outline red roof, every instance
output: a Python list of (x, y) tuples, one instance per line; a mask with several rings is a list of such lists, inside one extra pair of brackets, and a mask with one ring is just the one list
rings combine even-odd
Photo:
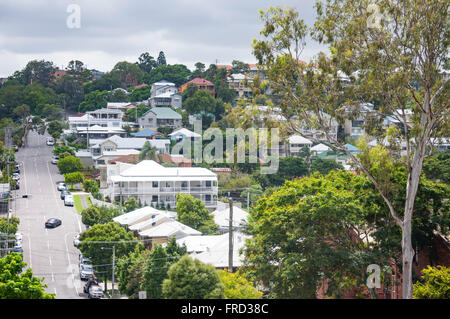
[(193, 83), (197, 85), (204, 85), (209, 86), (213, 86), (215, 85), (211, 82), (207, 80), (200, 78), (194, 78), (194, 79), (188, 82), (189, 83)]
[(135, 89), (138, 89), (139, 88), (148, 86), (148, 84), (144, 83), (142, 84), (141, 84), (137, 86), (135, 86)]
[(232, 66), (230, 65), (217, 65), (217, 68), (226, 68), (228, 71), (232, 69)]

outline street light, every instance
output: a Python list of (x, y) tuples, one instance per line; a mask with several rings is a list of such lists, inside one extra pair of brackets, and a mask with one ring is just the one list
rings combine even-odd
[[(100, 248), (103, 250), (107, 250), (105, 249), (112, 250), (113, 255), (112, 268), (112, 289), (111, 298), (114, 299), (114, 282), (115, 262), (115, 247), (113, 244), (112, 248), (102, 247)], [(106, 285), (106, 280), (105, 282), (105, 287)]]

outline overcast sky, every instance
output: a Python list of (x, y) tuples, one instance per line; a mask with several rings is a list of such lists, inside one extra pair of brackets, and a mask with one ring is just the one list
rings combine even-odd
[[(118, 61), (136, 62), (141, 53), (148, 52), (156, 58), (160, 50), (164, 51), (168, 64), (182, 63), (192, 70), (195, 63), (201, 61), (207, 66), (212, 63), (229, 64), (235, 59), (251, 63), (255, 62), (251, 49), (252, 40), (258, 37), (262, 26), (258, 12), (259, 8), (265, 10), (270, 6), (287, 5), (296, 9), (307, 25), (312, 25), (315, 17), (314, 0), (16, 0), (0, 2), (0, 77), (10, 76), (14, 71), (23, 69), (27, 62), (34, 59), (53, 61), (59, 67), (66, 67), (70, 60), (81, 60), (87, 67), (109, 72)], [(71, 13), (66, 10), (70, 4), (78, 4), (81, 10), (81, 28), (67, 28), (67, 20)], [(327, 49), (311, 40), (307, 44), (302, 58), (306, 60), (321, 50)]]

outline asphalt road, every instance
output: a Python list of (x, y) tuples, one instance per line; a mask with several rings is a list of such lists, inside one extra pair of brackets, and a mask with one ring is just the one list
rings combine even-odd
[[(21, 162), (20, 177), (20, 190), (15, 191), (16, 199), (11, 202), (12, 214), (20, 219), (19, 230), (23, 235), (23, 252), (24, 260), (33, 271), (34, 276), (44, 278), (44, 282), (48, 287), (44, 290), (49, 293), (55, 293), (57, 299), (70, 299), (83, 298), (82, 288), (84, 284), (79, 278), (78, 263), (79, 250), (73, 244), (74, 236), (85, 230), (85, 226), (81, 223), (81, 217), (76, 211), (74, 207), (64, 207), (64, 201), (60, 199), (60, 193), (56, 187), (56, 182), (65, 180), (59, 173), (57, 167), (51, 163), (52, 147), (46, 145), (46, 136), (39, 135), (34, 132), (30, 132), (28, 138), (28, 146), (19, 150), (16, 154), (16, 161)], [(62, 219), (62, 225), (53, 229), (46, 229), (44, 224), (47, 219), (52, 217)], [(24, 194), (30, 194), (31, 198), (20, 198)]]

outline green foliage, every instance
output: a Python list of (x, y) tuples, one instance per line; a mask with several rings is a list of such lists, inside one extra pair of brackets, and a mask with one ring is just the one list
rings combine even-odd
[(447, 184), (450, 184), (450, 150), (443, 152), (439, 152), (430, 157), (425, 159), (423, 166), (423, 170), (425, 175), (428, 179), (437, 181), (441, 181)]
[(146, 141), (143, 146), (139, 155), (139, 160), (141, 161), (145, 159), (153, 160), (155, 161), (156, 160), (156, 156), (158, 152), (156, 148), (157, 147), (152, 147), (149, 141)]
[(130, 101), (130, 97), (122, 90), (120, 89), (116, 89), (108, 93), (107, 100), (109, 102), (128, 102)]
[(152, 69), (146, 74), (144, 76), (144, 82), (150, 85), (154, 83), (162, 80), (166, 80), (174, 83), (179, 86), (185, 83), (191, 73), (189, 69), (185, 65), (179, 64), (173, 65), (160, 65)]
[(40, 278), (34, 277), (31, 268), (27, 268), (24, 272), (23, 269), (27, 264), (23, 262), (21, 255), (13, 252), (0, 259), (0, 299), (54, 299), (55, 294), (51, 294), (45, 293), (44, 288), (47, 287)]
[(9, 234), (15, 234), (18, 230), (18, 226), (20, 222), (19, 218), (12, 216), (11, 216), (9, 220), (9, 225), (8, 227), (8, 222), (6, 217), (0, 217), (0, 233), (4, 234), (8, 233)]
[(104, 206), (92, 206), (82, 211), (81, 216), (82, 214), (82, 223), (89, 226), (93, 226), (97, 224), (105, 224), (111, 222), (113, 218), (118, 216), (122, 213), (116, 208)]
[(72, 147), (63, 145), (55, 145), (53, 149), (53, 154), (56, 156), (63, 157), (63, 154), (67, 153), (73, 156), (75, 155), (75, 152)]
[(99, 192), (99, 185), (97, 181), (90, 179), (85, 179), (84, 181), (84, 185), (86, 192), (88, 192), (92, 194), (95, 194)]
[(427, 268), (422, 270), (422, 282), (416, 282), (414, 286), (414, 290), (413, 299), (450, 299), (450, 269), (443, 266), (439, 266), (435, 267), (428, 266)]
[(123, 294), (127, 295), (129, 299), (138, 299), (139, 295), (139, 291), (142, 291), (141, 286), (144, 280), (143, 275), (146, 265), (148, 259), (151, 251), (147, 249), (143, 249), (145, 250), (139, 251), (139, 250), (132, 252), (128, 255), (122, 257), (118, 259), (117, 264), (117, 271), (118, 285), (119, 291)]
[(80, 158), (78, 158), (70, 155), (59, 159), (57, 165), (59, 170), (61, 174), (71, 173), (73, 172), (80, 171), (84, 168)]
[(164, 280), (168, 278), (168, 271), (171, 265), (177, 262), (180, 258), (186, 254), (186, 246), (181, 247), (177, 245), (175, 237), (172, 237), (164, 248), (162, 245), (156, 244), (152, 250), (145, 264), (145, 269), (143, 273), (143, 278), (141, 288), (147, 292), (147, 298), (152, 299), (158, 299), (162, 297), (162, 285)]
[(222, 299), (224, 296), (224, 287), (216, 270), (212, 265), (204, 264), (198, 260), (194, 260), (187, 256), (183, 256), (178, 262), (171, 266), (168, 272), (168, 279), (163, 280), (162, 291), (163, 297), (169, 299)]
[(163, 51), (160, 51), (157, 59), (157, 65), (160, 66), (165, 66), (167, 65), (165, 55)]
[[(112, 253), (111, 249), (114, 245), (116, 258), (120, 258), (129, 254), (134, 251), (143, 249), (143, 245), (134, 236), (132, 232), (128, 232), (120, 225), (114, 222), (111, 222), (106, 224), (96, 224), (80, 235), (80, 243), (79, 248), (83, 255), (91, 259), (95, 272), (102, 272), (103, 278), (110, 278), (112, 268), (109, 266), (94, 266), (98, 265), (112, 264)], [(95, 241), (109, 242), (113, 241), (116, 243), (89, 243)], [(109, 249), (102, 249), (102, 247), (107, 248)], [(124, 243), (119, 242), (124, 241)]]
[(138, 62), (136, 63), (141, 70), (146, 73), (147, 73), (152, 69), (157, 66), (157, 63), (153, 57), (147, 52), (140, 54)]
[(328, 159), (315, 158), (312, 160), (311, 167), (311, 171), (312, 173), (317, 171), (318, 172), (323, 175), (326, 175), (333, 170), (344, 170), (344, 167), (340, 164), (335, 161), (336, 160)]
[[(133, 102), (137, 102), (147, 100), (150, 96), (150, 90), (149, 86), (144, 86), (137, 89), (134, 89), (130, 95), (130, 101)], [(147, 109), (148, 111), (148, 106)]]
[(104, 91), (95, 90), (95, 91), (90, 92), (85, 95), (84, 98), (83, 102), (80, 103), (78, 111), (81, 112), (93, 111), (99, 109), (104, 108), (107, 106), (108, 96), (108, 91), (104, 90)]
[(179, 193), (176, 197), (177, 205), (176, 209), (177, 215), (177, 221), (178, 221), (203, 233), (204, 235), (216, 233), (218, 228), (214, 221), (213, 216), (205, 207), (202, 201), (190, 195), (186, 194)]
[(63, 126), (61, 122), (54, 120), (49, 123), (47, 129), (48, 133), (55, 139), (57, 139), (60, 137), (63, 130)]
[(65, 183), (71, 186), (72, 188), (75, 184), (79, 183), (83, 183), (84, 179), (84, 175), (80, 172), (71, 172), (73, 173), (68, 173), (64, 174)]
[(255, 288), (252, 283), (247, 280), (244, 276), (238, 273), (230, 273), (223, 270), (219, 270), (218, 273), (220, 277), (221, 281), (224, 286), (224, 299), (261, 299), (262, 293)]
[(121, 88), (127, 88), (131, 86), (135, 86), (141, 82), (144, 74), (141, 70), (136, 64), (124, 61), (117, 63), (114, 67), (111, 72), (117, 76), (121, 83)]
[(137, 198), (132, 197), (125, 201), (123, 205), (124, 205), (124, 211), (125, 213), (133, 211), (140, 207), (138, 200), (135, 199)]
[(305, 176), (308, 174), (308, 170), (302, 158), (298, 157), (287, 157), (279, 159), (279, 168), (277, 174), (262, 174), (258, 172), (254, 173), (252, 177), (265, 189), (265, 188), (273, 186), (279, 186), (283, 185), (286, 180), (291, 180), (298, 177)]
[(219, 117), (224, 111), (224, 104), (222, 100), (214, 98), (209, 91), (205, 90), (197, 90), (192, 96), (183, 101), (183, 108), (190, 114), (211, 113)]

